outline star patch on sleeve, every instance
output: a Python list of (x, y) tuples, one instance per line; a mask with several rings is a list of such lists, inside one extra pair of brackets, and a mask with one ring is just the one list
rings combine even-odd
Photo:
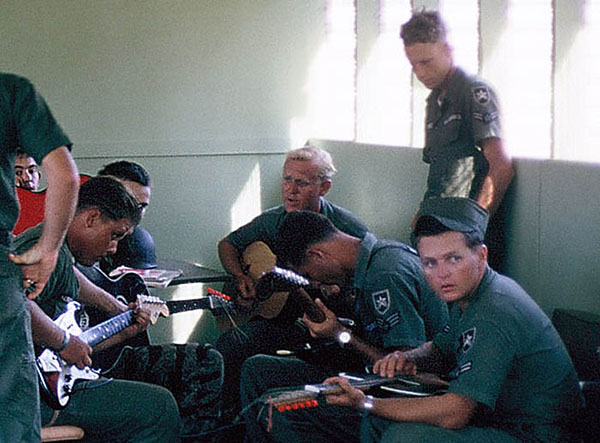
[(389, 308), (391, 304), (390, 294), (388, 289), (383, 290), (375, 292), (371, 294), (372, 299), (375, 310), (378, 314), (382, 315), (386, 313)]
[(476, 333), (476, 328), (475, 327), (463, 332), (459, 339), (459, 350), (463, 353), (468, 352), (475, 343)]
[(491, 96), (487, 87), (483, 85), (472, 88), (473, 97), (476, 102), (482, 105), (484, 105), (490, 102)]

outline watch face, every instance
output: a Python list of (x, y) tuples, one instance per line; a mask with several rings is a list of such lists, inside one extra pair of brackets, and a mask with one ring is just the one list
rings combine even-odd
[(350, 332), (346, 331), (343, 331), (338, 334), (338, 340), (341, 344), (345, 344), (349, 342), (351, 338), (351, 336)]

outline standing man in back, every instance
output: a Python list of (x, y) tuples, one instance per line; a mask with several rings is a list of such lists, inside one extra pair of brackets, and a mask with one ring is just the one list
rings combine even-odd
[[(409, 21), (402, 26), (400, 35), (404, 43), (405, 53), (419, 82), (432, 91), (427, 99), (425, 145), (422, 160), (430, 165), (424, 200), (434, 197), (461, 197), (473, 199), (491, 214), (495, 214), (514, 175), (511, 159), (505, 148), (502, 137), (499, 106), (495, 93), (487, 82), (478, 77), (469, 75), (455, 65), (451, 46), (448, 41), (446, 27), (438, 12), (423, 10), (413, 14)], [(504, 246), (503, 221), (500, 210), (496, 218), (492, 219), (486, 237), (486, 243), (491, 250), (490, 265), (494, 268), (502, 267)]]
[[(0, 73), (0, 298), (0, 441), (35, 441), (40, 439), (40, 421), (38, 391), (31, 333), (31, 323), (25, 293), (31, 298), (37, 297), (44, 287), (55, 266), (59, 250), (75, 209), (79, 183), (78, 172), (70, 153), (71, 142), (55, 121), (46, 103), (27, 79), (13, 75)], [(29, 249), (17, 256), (11, 254), (12, 231), (18, 215), (18, 204), (15, 194), (15, 169), (14, 162), (18, 146), (45, 168), (48, 185), (48, 192), (45, 210), (45, 224), (39, 241)]]

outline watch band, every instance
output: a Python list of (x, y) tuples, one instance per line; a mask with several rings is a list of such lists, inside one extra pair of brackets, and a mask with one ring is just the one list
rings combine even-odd
[(373, 408), (374, 404), (374, 397), (371, 395), (366, 395), (365, 398), (363, 405), (363, 415), (368, 415)]

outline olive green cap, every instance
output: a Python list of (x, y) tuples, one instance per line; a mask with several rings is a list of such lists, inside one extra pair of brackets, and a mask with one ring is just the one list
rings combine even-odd
[(485, 234), (489, 216), (488, 212), (472, 199), (455, 197), (434, 197), (423, 201), (420, 208), (416, 226), (422, 217), (428, 216), (433, 218), (452, 231), (465, 232), (479, 232), (483, 238)]

